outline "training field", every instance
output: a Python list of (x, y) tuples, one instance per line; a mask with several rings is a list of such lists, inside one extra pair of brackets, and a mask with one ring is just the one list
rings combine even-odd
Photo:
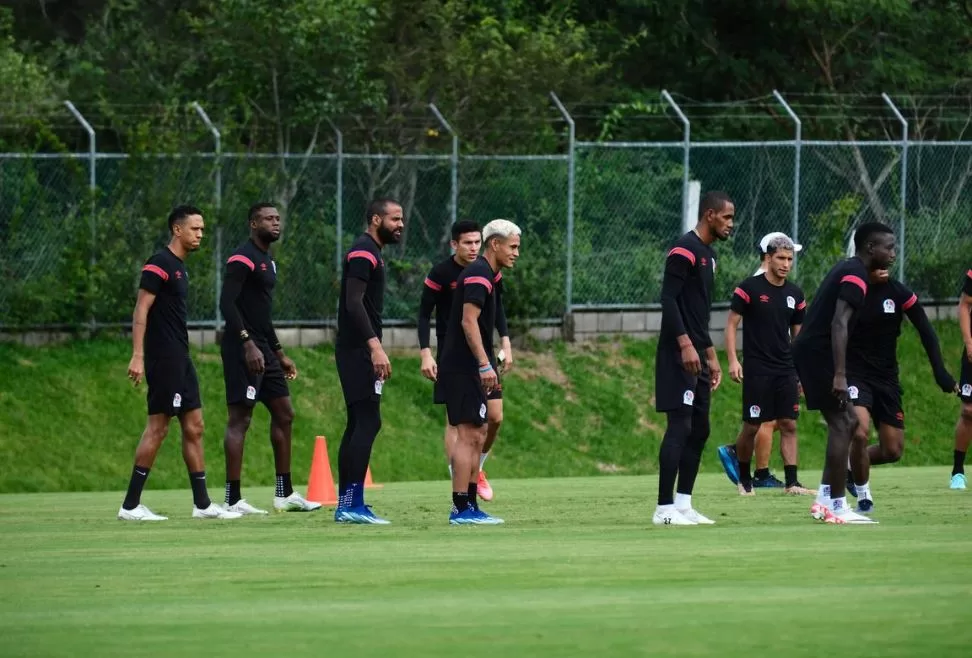
[[(335, 526), (329, 511), (217, 522), (190, 519), (189, 491), (147, 491), (144, 502), (171, 520), (157, 525), (124, 523), (114, 519), (121, 493), (0, 495), (0, 653), (4, 656), (485, 656), (747, 656), (767, 652), (781, 656), (972, 656), (972, 553), (971, 494), (947, 490), (947, 467), (875, 469), (872, 477), (880, 526), (824, 526), (808, 519), (809, 500), (761, 490), (755, 498), (740, 498), (721, 474), (702, 475), (695, 506), (718, 521), (715, 527), (657, 528), (650, 525), (656, 478), (611, 476), (570, 479), (496, 480), (497, 500), (487, 508), (508, 520), (502, 527), (451, 527), (446, 524), (449, 486), (444, 482), (390, 484), (368, 496), (378, 511), (394, 521), (390, 527)], [(250, 489), (248, 499), (267, 507), (270, 489)]]

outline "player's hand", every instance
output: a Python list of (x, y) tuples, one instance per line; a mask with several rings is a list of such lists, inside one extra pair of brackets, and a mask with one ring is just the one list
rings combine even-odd
[(708, 359), (708, 363), (710, 374), (711, 390), (714, 391), (718, 388), (722, 381), (722, 373), (721, 366), (717, 358)]
[(480, 375), (481, 383), (485, 392), (488, 394), (494, 390), (498, 384), (498, 376), (491, 364), (487, 364), (480, 367)]
[(144, 357), (139, 355), (133, 355), (128, 366), (128, 376), (133, 382), (134, 386), (138, 386), (144, 376)]
[(373, 366), (375, 375), (379, 380), (384, 381), (390, 378), (392, 369), (391, 362), (379, 342), (378, 346), (371, 349), (371, 359)]
[(845, 407), (849, 400), (848, 385), (846, 375), (839, 374), (835, 374), (832, 385), (832, 393), (837, 399), (841, 408)]
[(741, 382), (743, 378), (743, 373), (741, 364), (736, 360), (734, 360), (729, 363), (729, 375), (732, 380), (737, 383)]
[(248, 370), (252, 374), (262, 374), (265, 369), (265, 364), (264, 357), (261, 351), (251, 339), (244, 343), (244, 356)]
[(279, 354), (278, 357), (286, 378), (291, 381), (296, 379), (298, 375), (298, 372), (295, 364), (292, 359), (283, 354)]
[(698, 353), (694, 346), (690, 343), (681, 349), (681, 358), (683, 369), (691, 375), (696, 376), (701, 372), (701, 361)]
[(422, 355), (421, 366), (421, 372), (423, 376), (433, 382), (437, 381), (437, 371), (438, 373), (437, 363), (430, 353), (426, 353)]
[(500, 370), (504, 374), (512, 370), (514, 362), (512, 347), (509, 338), (502, 338), (502, 353), (504, 358), (501, 361)]

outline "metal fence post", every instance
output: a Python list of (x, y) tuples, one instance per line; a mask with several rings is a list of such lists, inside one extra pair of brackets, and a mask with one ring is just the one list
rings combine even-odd
[(686, 221), (689, 204), (689, 194), (691, 133), (690, 121), (677, 104), (667, 90), (662, 90), (661, 95), (663, 99), (677, 114), (683, 125), (683, 142), (684, 146), (683, 163), (683, 181), (682, 204), (682, 222)]
[(434, 103), (430, 103), (429, 108), (441, 125), (452, 137), (451, 170), (451, 206), (450, 211), (451, 223), (453, 224), (457, 221), (458, 187), (458, 173), (459, 153), (458, 136), (440, 112)]
[(555, 93), (551, 90), (550, 97), (568, 125), (568, 160), (567, 203), (567, 251), (565, 289), (565, 313), (570, 313), (572, 309), (573, 265), (574, 239), (574, 205), (575, 183), (575, 168), (576, 126), (572, 117)]
[[(96, 251), (97, 235), (96, 200), (97, 176), (97, 157), (96, 134), (93, 128), (70, 100), (64, 100), (64, 105), (87, 133), (89, 141), (89, 169), (90, 235), (91, 245), (90, 264), (93, 268), (97, 261)], [(96, 319), (92, 310), (90, 321), (92, 330), (96, 325)], [(89, 279), (89, 292), (93, 292), (93, 287), (94, 276)]]
[[(794, 155), (794, 174), (791, 231), (791, 239), (797, 243), (799, 239), (799, 214), (801, 167), (802, 135), (802, 123), (798, 116), (777, 90), (773, 90), (773, 95), (783, 107), (795, 124)], [(796, 260), (794, 260), (793, 266), (794, 274), (796, 270)]]
[(221, 174), (222, 164), (221, 133), (211, 121), (206, 112), (198, 102), (193, 102), (192, 106), (211, 133), (214, 139), (215, 159), (214, 194), (213, 200), (217, 217), (216, 236), (216, 246), (214, 250), (215, 283), (214, 306), (214, 331), (218, 331), (221, 324), (221, 315), (219, 305), (219, 300), (221, 292), (222, 264), (222, 239), (221, 208), (222, 187)]
[(335, 255), (336, 271), (339, 278), (342, 272), (343, 242), (343, 167), (344, 163), (343, 140), (343, 133), (334, 122), (328, 119), (328, 122), (331, 126), (335, 134), (336, 142), (336, 190), (335, 194), (336, 232), (336, 251)]
[(901, 142), (902, 150), (901, 160), (900, 201), (900, 208), (897, 255), (899, 263), (899, 279), (902, 283), (906, 283), (905, 252), (905, 244), (906, 240), (905, 227), (907, 192), (909, 131), (909, 124), (893, 102), (887, 93), (882, 93), (882, 98), (890, 108), (902, 126), (902, 138)]

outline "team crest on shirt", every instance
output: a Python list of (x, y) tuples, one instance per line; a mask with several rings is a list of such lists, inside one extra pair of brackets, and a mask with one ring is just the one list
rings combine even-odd
[(172, 404), (173, 408), (177, 409), (181, 408), (182, 402), (182, 398), (180, 393), (176, 393), (173, 398)]
[(972, 396), (972, 384), (963, 384), (961, 391), (962, 395), (966, 397)]
[(757, 405), (752, 405), (749, 410), (750, 418), (759, 418), (761, 413), (761, 408)]
[(256, 389), (252, 386), (248, 386), (246, 392), (246, 398), (249, 400), (256, 400)]
[(796, 302), (795, 298), (791, 296), (787, 296), (786, 301), (787, 305), (789, 309), (795, 309), (796, 303)]
[(850, 399), (858, 399), (859, 395), (859, 391), (858, 387), (854, 386), (848, 386), (848, 394)]
[(374, 391), (376, 395), (382, 395), (383, 387), (383, 381), (379, 379), (376, 379), (374, 385)]
[(895, 303), (893, 299), (885, 299), (883, 303), (883, 307), (884, 313), (889, 314), (895, 314)]
[(683, 404), (685, 405), (692, 406), (694, 403), (694, 391), (690, 389), (684, 392), (683, 397)]
[(479, 415), (481, 419), (485, 419), (487, 410), (487, 408), (485, 404), (481, 404), (479, 411)]

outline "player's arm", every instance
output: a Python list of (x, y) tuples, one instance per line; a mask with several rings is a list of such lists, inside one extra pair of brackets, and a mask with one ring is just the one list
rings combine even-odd
[(421, 364), (421, 372), (424, 377), (433, 381), (437, 379), (437, 367), (430, 348), (431, 324), (432, 313), (437, 304), (437, 298), (443, 286), (433, 278), (434, 272), (429, 273), (425, 280), (419, 307), (418, 322), (418, 336), (420, 348)]
[(295, 363), (290, 357), (286, 355), (282, 346), (276, 334), (272, 321), (269, 321), (266, 329), (268, 340), (272, 350), (277, 358), (287, 379), (294, 380), (298, 377), (298, 372)]
[(366, 341), (370, 354), (376, 377), (383, 381), (391, 376), (391, 364), (372, 326), (364, 305), (364, 297), (367, 289), (368, 279), (361, 277), (366, 276), (370, 277), (370, 269), (366, 274), (362, 274), (363, 267), (354, 267), (355, 261), (363, 261), (365, 257), (353, 257), (349, 263), (349, 273), (346, 285), (345, 304), (356, 330)]
[(831, 335), (834, 371), (833, 394), (845, 403), (848, 399), (846, 372), (846, 354), (849, 337), (849, 328), (855, 309), (846, 299), (838, 298), (831, 326)]
[(802, 329), (802, 325), (805, 319), (807, 303), (801, 294), (797, 303), (794, 314), (791, 316), (790, 323), (790, 333), (791, 341), (797, 337)]
[(496, 298), (496, 328), (501, 340), (501, 348), (503, 352), (504, 359), (501, 368), (503, 372), (509, 371), (513, 365), (513, 359), (511, 343), (508, 326), (507, 318), (503, 301), (503, 290), (504, 286), (501, 279), (495, 282)]
[(263, 354), (253, 341), (245, 327), (242, 316), (236, 303), (241, 293), (247, 277), (254, 268), (253, 262), (244, 256), (237, 254), (230, 257), (226, 264), (224, 274), (219, 303), (221, 313), (225, 322), (225, 333), (239, 338), (243, 346), (243, 354), (249, 371), (254, 374), (262, 373), (265, 368)]
[(742, 367), (737, 356), (737, 331), (743, 316), (731, 308), (728, 317), (725, 336), (730, 378), (737, 383), (742, 381), (743, 376)]
[(490, 363), (484, 347), (478, 321), (481, 314), (481, 306), (471, 301), (463, 301), (461, 326), (467, 343), (479, 366), (479, 371), (481, 382), (487, 393), (497, 385), (497, 376)]
[(128, 370), (128, 376), (137, 387), (144, 375), (144, 339), (148, 314), (156, 298), (156, 293), (140, 287), (138, 293), (133, 315), (132, 338), (133, 348)]
[(958, 319), (961, 333), (965, 349), (966, 358), (972, 363), (972, 270), (968, 270), (958, 305)]
[(683, 368), (694, 376), (701, 372), (701, 362), (699, 356), (688, 335), (678, 305), (678, 300), (691, 269), (695, 265), (696, 257), (691, 251), (683, 247), (675, 247), (668, 252), (663, 280), (661, 296), (663, 331), (670, 335), (674, 335), (681, 353)]
[(943, 392), (958, 392), (958, 387), (956, 382), (945, 366), (940, 349), (940, 345), (937, 335), (932, 326), (922, 305), (918, 300), (916, 295), (912, 293), (910, 297), (902, 304), (902, 308), (918, 333), (932, 369), (937, 383)]

